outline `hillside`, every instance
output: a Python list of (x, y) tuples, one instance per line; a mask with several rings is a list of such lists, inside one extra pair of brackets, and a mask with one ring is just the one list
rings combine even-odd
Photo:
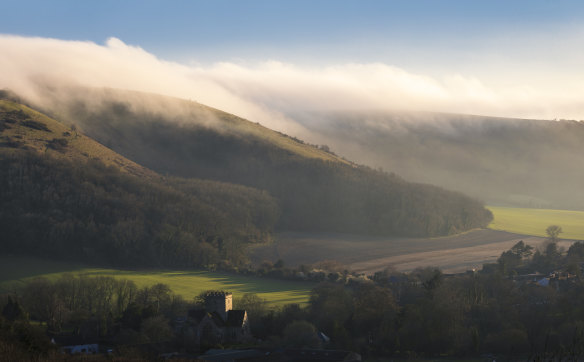
[(478, 227), (485, 227), (491, 219), (491, 214), (477, 201), (456, 192), (447, 191), (433, 186), (410, 183), (393, 174), (388, 174), (350, 163), (330, 153), (243, 119), (194, 102), (149, 94), (109, 89), (91, 89), (83, 88), (44, 93), (44, 109), (57, 117), (77, 126), (87, 134), (124, 156), (161, 174), (188, 178), (195, 177), (239, 184), (267, 191), (278, 200), (282, 214), (277, 226), (281, 230), (309, 230), (391, 235), (422, 236), (446, 235)]
[(313, 132), (327, 138), (327, 142), (339, 153), (356, 161), (396, 172), (409, 180), (427, 182), (451, 189), (455, 189), (483, 200), (492, 205), (526, 207), (584, 210), (584, 196), (581, 182), (584, 178), (584, 122), (534, 120), (417, 112), (380, 112), (342, 112), (298, 114), (296, 119)]
[(26, 149), (46, 154), (53, 158), (78, 162), (87, 161), (93, 159), (99, 159), (105, 166), (114, 166), (126, 173), (142, 177), (156, 177), (155, 173), (116, 153), (78, 131), (75, 126), (69, 127), (38, 112), (26, 106), (6, 100), (0, 99), (0, 130), (1, 134), (0, 145), (5, 149)]
[(263, 242), (269, 239), (279, 213), (276, 201), (265, 192), (238, 185), (193, 179), (163, 178), (110, 150), (79, 132), (20, 104), (0, 99), (0, 226), (2, 233), (0, 252), (33, 254), (63, 259), (71, 259), (126, 266), (210, 266), (225, 262), (240, 264), (245, 262), (245, 255), (241, 252), (247, 243)]

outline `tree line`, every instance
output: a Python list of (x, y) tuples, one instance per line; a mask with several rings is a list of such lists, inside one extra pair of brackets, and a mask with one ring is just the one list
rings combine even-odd
[(98, 160), (76, 161), (55, 158), (24, 150), (0, 151), (0, 224), (3, 234), (0, 243), (0, 251), (40, 255), (60, 259), (90, 261), (94, 263), (134, 266), (215, 267), (224, 263), (236, 265), (246, 262), (243, 250), (246, 244), (269, 241), (280, 211), (277, 202), (267, 193), (242, 186), (208, 181), (167, 178), (163, 180), (143, 179), (121, 172), (118, 168), (106, 166)]
[[(376, 273), (367, 279), (349, 279), (323, 283), (313, 289), (308, 307), (288, 306), (279, 311), (265, 311), (249, 315), (255, 335), (276, 344), (355, 350), (365, 356), (377, 356), (409, 358), (431, 358), (440, 356), (461, 357), (475, 357), (486, 355), (515, 359), (576, 359), (584, 357), (584, 309), (581, 304), (584, 293), (582, 266), (584, 262), (584, 242), (576, 242), (566, 251), (561, 250), (551, 236), (544, 246), (536, 249), (521, 241), (500, 256), (496, 263), (486, 265), (479, 271), (447, 276), (435, 267), (420, 268), (408, 273), (400, 273), (390, 268)], [(316, 330), (325, 333), (331, 340), (325, 344), (316, 336)], [(295, 321), (303, 321), (294, 325), (294, 334), (286, 334), (287, 327)]]
[(129, 357), (147, 356), (139, 346), (173, 341), (175, 337), (171, 323), (176, 317), (186, 315), (187, 310), (197, 305), (192, 301), (188, 302), (181, 297), (173, 293), (167, 285), (159, 283), (148, 287), (138, 288), (132, 281), (110, 277), (78, 277), (66, 274), (53, 282), (43, 278), (35, 279), (26, 284), (16, 295), (1, 295), (0, 302), (2, 313), (0, 320), (0, 351), (17, 358), (12, 360), (61, 360), (66, 357), (56, 351), (56, 346), (50, 342), (51, 337), (58, 342), (63, 338), (79, 341), (73, 344), (95, 343), (99, 341), (112, 345), (119, 346), (117, 353)]
[[(269, 348), (292, 347), (322, 348), (352, 350), (369, 357), (431, 358), (441, 356), (474, 358), (482, 355), (497, 356), (501, 358), (542, 360), (579, 359), (584, 356), (584, 310), (581, 301), (584, 296), (584, 280), (580, 269), (572, 269), (577, 273), (568, 275), (571, 265), (581, 266), (584, 261), (584, 242), (576, 242), (565, 252), (555, 252), (551, 241), (540, 252), (520, 242), (502, 254), (497, 262), (479, 271), (447, 276), (435, 267), (419, 268), (407, 274), (389, 269), (376, 273), (369, 278), (322, 283), (312, 289), (308, 306), (290, 304), (278, 309), (270, 308), (266, 300), (252, 294), (236, 296), (233, 307), (247, 310), (253, 335), (259, 340), (253, 345)], [(54, 331), (69, 329), (81, 334), (88, 327), (120, 345), (160, 340), (172, 341), (174, 348), (185, 348), (185, 336), (173, 321), (201, 301), (185, 301), (161, 284), (139, 289), (131, 282), (109, 278), (64, 277), (54, 282), (40, 279), (31, 282), (15, 296), (3, 298), (3, 326), (27, 318), (45, 322), (47, 328)], [(511, 267), (506, 261), (511, 255), (523, 261)], [(546, 273), (523, 275), (537, 269)], [(549, 285), (538, 282), (548, 277)], [(556, 276), (550, 276), (549, 271), (554, 271)]]

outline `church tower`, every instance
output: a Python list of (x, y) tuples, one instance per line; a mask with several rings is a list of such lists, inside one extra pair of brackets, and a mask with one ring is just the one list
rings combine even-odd
[(232, 293), (228, 292), (220, 291), (210, 291), (205, 294), (205, 310), (208, 312), (216, 312), (226, 322), (228, 311), (232, 310)]

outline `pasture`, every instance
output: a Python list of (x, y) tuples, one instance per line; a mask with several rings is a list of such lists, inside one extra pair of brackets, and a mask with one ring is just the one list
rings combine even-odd
[(502, 230), (513, 233), (527, 235), (543, 237), (547, 236), (545, 232), (546, 228), (551, 225), (558, 225), (562, 227), (563, 233), (560, 234), (560, 238), (574, 240), (584, 240), (584, 211), (555, 210), (545, 209), (537, 209), (498, 207), (489, 206), (488, 209), (492, 211), (494, 219), (489, 228), (495, 230)]
[(169, 285), (173, 292), (182, 296), (187, 300), (191, 300), (200, 293), (209, 290), (226, 290), (232, 292), (236, 300), (245, 293), (255, 293), (260, 297), (266, 299), (271, 306), (280, 306), (290, 303), (306, 304), (308, 300), (310, 291), (315, 284), (306, 282), (279, 280), (235, 275), (226, 273), (188, 270), (123, 270), (88, 267), (78, 263), (58, 262), (26, 257), (0, 255), (0, 292), (7, 292), (15, 290), (28, 281), (38, 277), (42, 277), (52, 280), (58, 279), (65, 273), (88, 276), (109, 276), (121, 279), (128, 279), (134, 281), (138, 287), (150, 286), (160, 282)]

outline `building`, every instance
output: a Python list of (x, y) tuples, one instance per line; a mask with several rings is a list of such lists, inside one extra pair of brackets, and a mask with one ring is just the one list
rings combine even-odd
[(185, 334), (197, 345), (205, 344), (208, 345), (234, 343), (239, 343), (251, 340), (252, 338), (247, 315), (246, 310), (232, 310), (232, 293), (221, 291), (208, 291), (204, 297), (204, 309), (194, 309), (189, 311), (185, 324)]

